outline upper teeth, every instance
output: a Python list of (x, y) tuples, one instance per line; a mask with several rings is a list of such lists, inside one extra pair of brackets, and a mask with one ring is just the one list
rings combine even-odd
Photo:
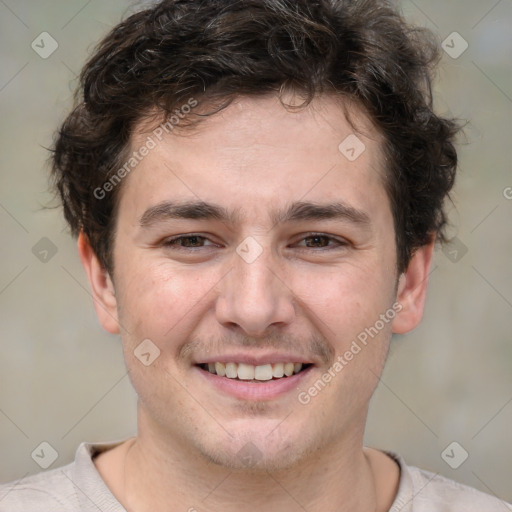
[(243, 363), (235, 363), (231, 362), (227, 363), (215, 362), (217, 363), (208, 363), (208, 370), (212, 373), (234, 379), (247, 380), (262, 380), (260, 381), (271, 380), (273, 377), (278, 378), (285, 376), (287, 377), (299, 372), (302, 368), (302, 363), (287, 363), (265, 364), (256, 366)]

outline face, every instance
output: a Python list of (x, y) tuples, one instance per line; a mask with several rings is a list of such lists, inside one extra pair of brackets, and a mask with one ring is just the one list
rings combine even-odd
[[(329, 97), (317, 97), (309, 107), (296, 113), (285, 110), (275, 97), (242, 98), (186, 134), (168, 133), (123, 181), (114, 249), (114, 275), (101, 280), (95, 256), (82, 245), (81, 255), (96, 295), (98, 316), (107, 330), (121, 333), (126, 363), (139, 398), (139, 431), (169, 445), (186, 448), (188, 453), (230, 468), (246, 468), (248, 455), (257, 468), (276, 469), (292, 466), (318, 450), (348, 449), (362, 441), (368, 404), (382, 370), (392, 331), (403, 332), (415, 326), (421, 316), (423, 287), (430, 254), (419, 251), (409, 273), (397, 280), (393, 219), (383, 182), (384, 169), (378, 134), (356, 110), (350, 111), (365, 149), (356, 160), (342, 142), (354, 133), (339, 104)], [(149, 134), (138, 133), (131, 142), (134, 150), (141, 146)]]

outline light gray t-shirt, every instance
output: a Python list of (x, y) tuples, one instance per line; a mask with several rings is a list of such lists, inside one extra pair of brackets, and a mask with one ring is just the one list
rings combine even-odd
[[(47, 471), (7, 484), (0, 486), (0, 512), (126, 512), (103, 481), (93, 462), (94, 456), (117, 445), (119, 443), (83, 443), (77, 448), (75, 461), (67, 466)], [(401, 473), (398, 492), (394, 502), (389, 512), (504, 512), (512, 510), (512, 506), (496, 498), (432, 473), (407, 465), (401, 457), (388, 452), (400, 465)]]

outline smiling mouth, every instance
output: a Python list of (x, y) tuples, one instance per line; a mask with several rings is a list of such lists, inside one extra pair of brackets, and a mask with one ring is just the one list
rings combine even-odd
[(201, 370), (229, 379), (247, 382), (263, 382), (273, 380), (285, 379), (305, 370), (312, 365), (308, 363), (284, 363), (266, 364), (255, 366), (243, 363), (225, 363), (217, 362), (215, 363), (205, 363), (197, 365)]

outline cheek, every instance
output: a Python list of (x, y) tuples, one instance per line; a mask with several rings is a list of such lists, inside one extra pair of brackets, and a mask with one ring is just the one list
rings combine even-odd
[(124, 282), (121, 290), (120, 311), (121, 321), (125, 323), (128, 331), (139, 337), (154, 339), (158, 343), (164, 346), (189, 324), (191, 320), (195, 318), (201, 309), (208, 292), (215, 283), (215, 277), (212, 273), (189, 269), (178, 270), (167, 262), (155, 265), (148, 264), (141, 261), (136, 265), (131, 266), (132, 271)]
[(372, 323), (391, 306), (394, 296), (394, 285), (393, 276), (380, 268), (378, 264), (370, 259), (359, 264), (349, 263), (343, 264), (327, 272), (319, 268), (317, 272), (313, 269), (307, 272), (297, 272), (292, 287), (295, 296), (307, 306), (314, 309), (314, 313), (326, 323), (343, 331), (365, 327), (370, 322)]
[[(385, 361), (391, 335), (391, 329), (393, 316), (394, 284), (393, 276), (383, 271), (376, 271), (375, 261), (362, 265), (346, 265), (333, 270), (327, 274), (323, 273), (297, 281), (296, 287), (311, 312), (309, 316), (315, 323), (316, 328), (320, 330), (334, 350), (334, 361), (339, 361), (336, 370), (331, 369), (335, 376), (332, 380), (332, 390), (337, 389), (340, 401), (347, 401), (347, 392), (356, 403), (363, 397), (370, 397), (377, 382), (376, 375), (380, 375)], [(358, 393), (354, 393), (353, 389), (359, 389)], [(388, 316), (381, 319), (388, 312)]]

